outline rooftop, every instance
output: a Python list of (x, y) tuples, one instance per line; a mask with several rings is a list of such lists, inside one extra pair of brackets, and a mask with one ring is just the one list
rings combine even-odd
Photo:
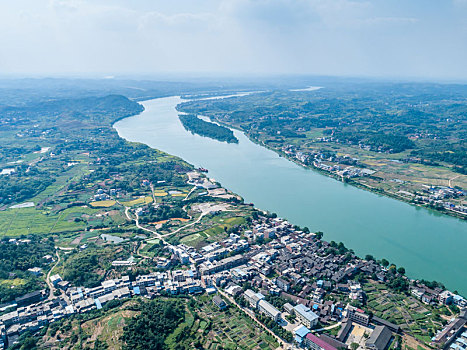
[(306, 327), (302, 325), (301, 325), (293, 329), (293, 333), (300, 337), (300, 338), (304, 338), (309, 332), (310, 334), (310, 330)]
[(381, 350), (385, 349), (387, 345), (391, 338), (392, 334), (388, 327), (384, 326), (376, 326), (374, 330), (371, 334), (369, 338), (367, 339), (365, 344), (368, 346), (370, 345), (376, 348)]
[(311, 333), (309, 333), (308, 335), (307, 333), (306, 339), (321, 347), (324, 350), (338, 350), (323, 340), (319, 338)]

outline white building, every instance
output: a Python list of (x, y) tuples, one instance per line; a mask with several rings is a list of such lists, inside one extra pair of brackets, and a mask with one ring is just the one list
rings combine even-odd
[(294, 312), (297, 318), (305, 327), (309, 328), (313, 328), (318, 322), (319, 317), (313, 312), (309, 308), (302, 304), (297, 304), (293, 309)]
[(260, 312), (271, 318), (276, 322), (279, 321), (280, 317), (280, 311), (273, 306), (273, 305), (266, 301), (267, 300), (261, 299), (263, 300), (259, 300), (258, 305)]
[(249, 303), (252, 308), (258, 308), (259, 301), (263, 300), (265, 297), (264, 295), (260, 293), (255, 293), (253, 290), (247, 289), (244, 294), (245, 298)]

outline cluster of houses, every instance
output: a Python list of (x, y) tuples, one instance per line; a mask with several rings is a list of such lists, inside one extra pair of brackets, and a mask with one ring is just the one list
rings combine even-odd
[(3, 349), (6, 345), (14, 343), (19, 335), (27, 331), (33, 332), (38, 330), (50, 323), (58, 320), (72, 313), (72, 308), (63, 300), (59, 298), (51, 300), (46, 299), (47, 295), (46, 290), (40, 290), (25, 295), (16, 299), (16, 310), (7, 312), (0, 316), (0, 349)]
[(196, 270), (177, 270), (137, 276), (133, 282), (128, 276), (103, 281), (100, 285), (93, 288), (71, 287), (69, 281), (63, 281), (59, 275), (52, 276), (50, 280), (56, 288), (60, 289), (64, 292), (59, 297), (49, 297), (45, 290), (29, 293), (16, 299), (11, 306), (14, 310), (7, 312), (0, 317), (0, 349), (15, 342), (18, 336), (27, 331), (34, 332), (49, 324), (69, 315), (77, 313), (83, 313), (96, 309), (100, 309), (109, 302), (116, 300), (121, 300), (140, 295), (151, 297), (164, 291), (171, 294), (195, 294), (202, 293), (205, 289), (202, 285)]
[[(313, 166), (318, 169), (320, 169), (338, 176), (343, 179), (348, 178), (362, 177), (374, 175), (375, 171), (370, 169), (361, 167), (361, 164), (357, 158), (353, 158), (345, 155), (343, 156), (331, 155), (318, 152), (314, 153), (306, 153), (298, 150), (297, 146), (291, 145), (282, 146), (282, 151), (286, 154), (302, 164), (308, 166)], [(461, 214), (467, 214), (467, 206), (460, 203), (453, 203), (447, 199), (455, 199), (466, 195), (465, 191), (453, 187), (437, 186), (428, 186), (424, 185), (424, 189), (427, 195), (417, 195), (414, 193), (402, 190), (397, 192), (402, 196), (417, 200), (422, 203), (427, 204), (438, 205), (444, 209), (454, 211)], [(324, 137), (320, 142), (339, 141), (332, 138)], [(371, 150), (371, 146), (359, 145), (362, 149)]]
[(368, 176), (374, 174), (376, 171), (361, 167), (358, 159), (347, 156), (328, 155), (320, 152), (314, 153), (307, 153), (297, 150), (297, 147), (292, 145), (288, 145), (281, 148), (283, 152), (297, 161), (304, 165), (312, 165), (316, 168), (329, 172), (344, 178), (350, 178)]
[(393, 338), (393, 333), (399, 332), (399, 327), (384, 320), (366, 314), (361, 310), (348, 304), (341, 314), (342, 325), (336, 338), (325, 334), (317, 335), (310, 331), (318, 325), (320, 316), (311, 309), (303, 304), (299, 302), (294, 306), (289, 303), (284, 304), (282, 312), (277, 308), (267, 301), (264, 294), (248, 289), (242, 294), (250, 308), (259, 312), (279, 323), (281, 321), (284, 314), (295, 317), (296, 321), (295, 326), (292, 331), (294, 336), (294, 343), (299, 346), (319, 350), (327, 350), (348, 349), (348, 339), (355, 323), (365, 327), (371, 333), (364, 342), (365, 349), (383, 350), (386, 349)]
[(461, 308), (467, 307), (467, 300), (463, 297), (459, 295), (453, 293), (448, 290), (444, 290), (441, 288), (437, 287), (433, 289), (428, 287), (421, 283), (414, 281), (410, 291), (412, 295), (426, 304), (430, 304), (434, 305), (436, 304), (449, 305), (453, 304)]
[(410, 192), (400, 191), (403, 195), (413, 198), (419, 202), (427, 204), (436, 205), (445, 209), (457, 212), (463, 214), (467, 214), (467, 206), (461, 202), (452, 202), (451, 199), (457, 199), (466, 195), (466, 191), (451, 187), (437, 186), (429, 186), (423, 185), (426, 195), (416, 195)]
[[(197, 294), (205, 292), (215, 294), (219, 288), (234, 297), (243, 296), (251, 308), (278, 322), (283, 320), (283, 314), (289, 315), (298, 323), (293, 335), (297, 343), (313, 349), (337, 349), (347, 342), (355, 325), (366, 327), (370, 335), (364, 341), (366, 349), (383, 349), (399, 330), (398, 326), (377, 317), (370, 315), (351, 305), (365, 299), (365, 293), (354, 277), (359, 273), (384, 282), (389, 271), (373, 260), (362, 260), (350, 252), (339, 254), (331, 243), (316, 239), (316, 234), (298, 230), (284, 219), (259, 216), (242, 235), (232, 234), (226, 239), (197, 249), (183, 244), (166, 246), (171, 253), (171, 258), (161, 257), (154, 258), (154, 265), (160, 271), (137, 276), (132, 280), (127, 276), (103, 281), (100, 285), (93, 288), (73, 287), (58, 275), (52, 276), (50, 280), (56, 288), (63, 291), (60, 297), (47, 296), (44, 292), (37, 292), (17, 299), (16, 309), (0, 316), (0, 331), (4, 338), (13, 341), (15, 337), (26, 331), (34, 331), (65, 316), (101, 308), (110, 302), (141, 295), (150, 298), (162, 294)], [(411, 281), (411, 294), (426, 303), (457, 304), (460, 308), (467, 306), (464, 298), (439, 288), (431, 289), (416, 281)], [(316, 327), (318, 323), (324, 326), (342, 322), (337, 338), (313, 334), (309, 331)], [(447, 336), (453, 337), (453, 329), (458, 330), (463, 318), (437, 337), (444, 343)], [(268, 295), (280, 297), (288, 301), (281, 310), (268, 301)], [(213, 301), (221, 310), (226, 307), (225, 301), (219, 295)], [(183, 265), (183, 269), (171, 269), (176, 260)], [(331, 293), (338, 295), (338, 299), (325, 298)]]
[(91, 199), (95, 201), (99, 201), (110, 200), (111, 198), (111, 196), (102, 189), (97, 189), (96, 193), (95, 193)]
[(445, 199), (450, 198), (456, 198), (461, 197), (466, 195), (466, 192), (460, 189), (455, 188), (451, 187), (439, 186), (427, 186), (425, 185), (424, 187), (429, 194), (430, 192), (430, 194), (429, 198), (435, 200)]
[[(399, 327), (386, 321), (367, 314), (362, 310), (347, 304), (343, 314), (339, 331), (336, 337), (324, 334), (314, 334), (309, 330), (314, 327), (307, 322), (303, 322), (303, 318), (299, 318), (300, 324), (293, 329), (294, 341), (301, 346), (317, 350), (328, 350), (349, 349), (350, 338), (353, 343), (356, 339), (353, 333), (354, 327), (359, 327), (359, 332), (363, 331), (368, 336), (358, 339), (359, 348), (363, 349), (382, 350), (387, 349), (393, 338), (393, 334), (399, 332)], [(297, 307), (306, 308), (301, 303), (294, 308), (295, 313), (298, 317), (297, 311)]]
[[(112, 198), (116, 198), (120, 197), (123, 193), (121, 189), (119, 188), (110, 188), (109, 190), (105, 189), (99, 188), (91, 198), (92, 201), (100, 201), (111, 200)], [(146, 181), (148, 180), (144, 180), (142, 183), (143, 187), (145, 182)]]

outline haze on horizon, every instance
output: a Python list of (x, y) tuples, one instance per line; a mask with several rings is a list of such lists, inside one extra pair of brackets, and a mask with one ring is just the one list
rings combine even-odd
[(467, 0), (390, 0), (386, 1), (348, 0), (182, 0), (173, 1), (157, 0), (16, 0), (0, 2), (0, 76), (102, 75), (182, 74), (187, 72), (199, 74), (259, 74), (306, 74), (456, 80), (467, 81)]

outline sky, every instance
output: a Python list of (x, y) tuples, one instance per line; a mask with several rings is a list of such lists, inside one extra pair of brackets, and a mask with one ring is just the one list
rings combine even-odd
[(467, 81), (467, 0), (201, 0), (0, 0), (0, 75), (44, 76), (53, 75), (89, 75), (102, 76), (184, 74), (262, 75), (281, 74), (295, 74), (460, 80)]

